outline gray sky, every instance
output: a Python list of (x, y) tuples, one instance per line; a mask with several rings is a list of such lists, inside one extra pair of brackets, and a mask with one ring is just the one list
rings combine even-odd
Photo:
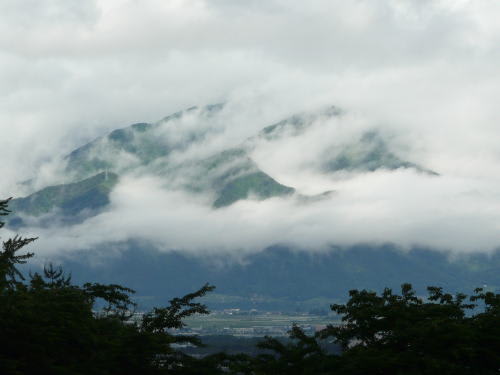
[[(279, 153), (262, 146), (253, 154), (260, 167), (282, 182), (312, 193), (331, 187), (341, 191), (336, 198), (301, 210), (291, 201), (245, 202), (217, 213), (183, 198), (159, 191), (151, 181), (124, 181), (113, 197), (114, 210), (77, 228), (57, 233), (61, 249), (73, 240), (89, 246), (107, 240), (123, 240), (134, 229), (140, 236), (156, 239), (161, 247), (199, 251), (234, 250), (255, 251), (273, 242), (289, 240), (301, 246), (319, 248), (332, 242), (393, 241), (407, 247), (416, 243), (460, 251), (489, 251), (500, 244), (500, 147), (500, 118), (497, 107), (500, 96), (500, 3), (496, 0), (355, 0), (268, 0), (264, 1), (198, 0), (46, 0), (0, 0), (0, 128), (2, 151), (0, 194), (18, 195), (18, 182), (41, 173), (42, 181), (50, 181), (60, 157), (76, 147), (112, 129), (140, 121), (154, 121), (185, 107), (228, 101), (235, 113), (228, 121), (232, 128), (230, 144), (292, 113), (336, 103), (351, 114), (344, 128), (351, 129), (379, 124), (396, 135), (408, 153), (408, 158), (443, 174), (439, 182), (407, 172), (378, 173), (339, 180), (327, 180), (304, 167), (304, 159), (293, 150), (312, 150), (325, 136), (321, 133), (280, 145)], [(176, 208), (172, 217), (161, 211), (156, 213), (175, 230), (167, 234), (146, 216), (120, 223), (119, 217), (129, 217), (138, 207), (131, 207), (126, 194), (137, 195), (137, 206), (154, 208), (159, 200)], [(321, 156), (311, 151), (301, 155), (312, 160)], [(141, 197), (146, 189), (156, 202)], [(91, 225), (93, 229), (94, 237), (85, 234)], [(196, 236), (186, 235), (201, 227)], [(119, 230), (126, 222), (131, 228)]]

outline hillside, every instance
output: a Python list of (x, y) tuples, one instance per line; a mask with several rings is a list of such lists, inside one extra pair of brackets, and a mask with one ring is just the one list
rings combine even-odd
[[(224, 107), (223, 103), (199, 108), (193, 107), (170, 115), (155, 123), (137, 123), (121, 129), (117, 129), (86, 144), (69, 153), (65, 159), (65, 170), (60, 172), (70, 183), (47, 187), (26, 197), (14, 200), (13, 207), (18, 214), (36, 216), (57, 210), (64, 215), (77, 215), (84, 210), (97, 212), (95, 208), (104, 208), (109, 202), (109, 196), (118, 180), (118, 176), (129, 175), (137, 176), (152, 175), (163, 179), (165, 189), (182, 190), (194, 194), (207, 194), (212, 197), (212, 207), (217, 208), (227, 206), (245, 198), (264, 200), (268, 198), (292, 195), (295, 191), (294, 186), (285, 186), (263, 170), (252, 158), (252, 151), (261, 144), (269, 144), (279, 152), (280, 141), (299, 137), (317, 126), (335, 126), (334, 120), (342, 116), (342, 111), (334, 106), (320, 111), (300, 113), (263, 128), (257, 135), (231, 148), (223, 149), (206, 156), (179, 158), (179, 154), (201, 147), (221, 130), (215, 126)], [(318, 169), (325, 173), (348, 172), (372, 172), (378, 170), (413, 169), (418, 171), (436, 175), (436, 173), (398, 156), (379, 132), (375, 130), (366, 132), (346, 143), (328, 148)], [(104, 175), (112, 176), (105, 184), (102, 180)]]

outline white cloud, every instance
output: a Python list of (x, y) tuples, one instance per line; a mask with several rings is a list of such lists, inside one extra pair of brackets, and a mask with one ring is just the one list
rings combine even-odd
[(382, 171), (335, 183), (339, 191), (328, 198), (313, 203), (305, 204), (295, 198), (274, 198), (264, 202), (252, 201), (241, 201), (227, 208), (213, 210), (202, 200), (183, 193), (164, 191), (162, 181), (151, 177), (125, 179), (113, 193), (111, 210), (73, 227), (36, 228), (36, 233), (41, 237), (37, 243), (37, 251), (42, 257), (82, 249), (89, 249), (102, 244), (138, 239), (149, 240), (165, 251), (178, 250), (193, 254), (230, 254), (236, 257), (261, 250), (273, 244), (284, 244), (312, 251), (322, 251), (330, 245), (349, 245), (363, 243), (381, 244), (391, 242), (408, 249), (416, 245), (427, 246), (437, 249), (463, 253), (494, 250), (500, 241), (500, 205), (498, 189), (490, 183), (449, 177), (429, 177), (407, 170), (391, 172)]
[[(500, 133), (497, 101), (500, 96), (500, 25), (500, 4), (497, 0), (471, 1), (363, 0), (350, 2), (326, 0), (299, 1), (159, 0), (51, 1), (7, 0), (0, 2), (0, 133), (2, 149), (0, 192), (3, 196), (24, 194), (17, 183), (38, 174), (40, 185), (56, 178), (59, 158), (79, 145), (113, 129), (141, 121), (153, 122), (168, 114), (193, 105), (228, 101), (231, 107), (225, 112), (224, 137), (213, 138), (207, 147), (220, 148), (242, 141), (260, 128), (293, 113), (335, 103), (351, 114), (342, 126), (346, 137), (352, 128), (377, 125), (396, 136), (398, 150), (407, 158), (443, 174), (438, 180), (407, 172), (377, 173), (348, 180), (330, 180), (311, 171), (308, 166), (318, 158), (326, 137), (342, 136), (335, 131), (312, 133), (307, 137), (274, 146), (280, 149), (258, 148), (253, 155), (263, 169), (283, 182), (310, 193), (332, 187), (340, 193), (323, 202), (299, 210), (293, 201), (243, 202), (217, 213), (189, 199), (154, 190), (145, 193), (140, 181), (137, 186), (127, 182), (114, 196), (115, 210), (61, 233), (61, 241), (75, 236), (81, 244), (121, 238), (136, 228), (141, 236), (156, 238), (161, 244), (196, 251), (205, 243), (209, 249), (256, 248), (281, 239), (292, 238), (305, 247), (307, 241), (320, 247), (327, 242), (392, 241), (405, 245), (421, 241), (432, 246), (462, 250), (487, 250), (497, 246), (498, 167), (500, 159), (497, 143)], [(144, 194), (176, 208), (174, 217), (161, 211), (149, 213), (178, 230), (169, 237), (154, 223), (144, 218), (143, 225), (126, 215), (141, 207), (157, 207), (140, 197)], [(107, 228), (122, 217), (131, 221), (127, 232)], [(138, 207), (119, 198), (138, 191)], [(201, 156), (207, 149), (188, 151)]]

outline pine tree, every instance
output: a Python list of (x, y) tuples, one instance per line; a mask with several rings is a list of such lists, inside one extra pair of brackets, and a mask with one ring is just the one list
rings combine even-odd
[[(20, 280), (24, 280), (24, 278), (20, 271), (17, 269), (16, 265), (21, 264), (25, 264), (29, 258), (33, 257), (34, 253), (27, 253), (19, 255), (17, 253), (26, 246), (38, 238), (24, 238), (20, 236), (14, 236), (16, 237), (4, 241), (2, 245), (3, 247), (0, 253), (0, 291), (2, 291), (6, 288), (15, 286)], [(0, 216), (5, 216), (9, 214), (8, 205), (11, 198), (4, 200), (0, 200)], [(5, 223), (0, 220), (0, 229), (4, 227)]]

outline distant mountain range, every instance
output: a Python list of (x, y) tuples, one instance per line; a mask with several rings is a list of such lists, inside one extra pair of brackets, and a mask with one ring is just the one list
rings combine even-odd
[[(159, 252), (153, 245), (138, 241), (132, 241), (122, 245), (123, 253), (95, 263), (93, 253), (81, 252), (64, 261), (66, 269), (71, 270), (75, 281), (93, 280), (110, 283), (117, 282), (135, 289), (141, 307), (149, 307), (164, 303), (169, 299), (193, 290), (208, 282), (217, 287), (214, 293), (205, 297), (211, 308), (217, 309), (235, 307), (246, 309), (293, 311), (311, 311), (321, 309), (327, 311), (330, 304), (336, 301), (345, 300), (350, 289), (363, 288), (380, 291), (387, 287), (399, 290), (402, 283), (411, 282), (420, 295), (426, 295), (426, 286), (442, 286), (446, 291), (471, 293), (475, 287), (484, 287), (488, 290), (500, 292), (500, 251), (493, 254), (478, 254), (450, 259), (446, 253), (420, 248), (409, 251), (403, 251), (392, 245), (378, 246), (362, 245), (340, 248), (333, 248), (329, 251), (314, 253), (294, 250), (281, 246), (274, 246), (247, 257), (244, 262), (227, 262), (224, 256), (196, 257), (180, 252)], [(106, 252), (106, 246), (102, 246), (97, 252)]]

